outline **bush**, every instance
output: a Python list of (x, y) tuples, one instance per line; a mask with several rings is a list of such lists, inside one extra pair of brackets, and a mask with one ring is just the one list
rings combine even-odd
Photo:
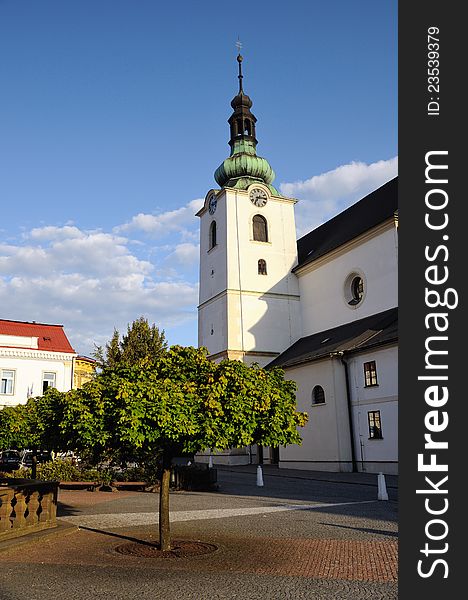
[(26, 467), (20, 467), (20, 468), (13, 471), (8, 474), (9, 479), (10, 478), (27, 479), (31, 479), (31, 469)]
[(70, 481), (79, 481), (82, 477), (81, 473), (78, 467), (74, 465), (70, 459), (56, 459), (55, 461), (42, 463), (37, 466), (37, 479), (41, 480)]

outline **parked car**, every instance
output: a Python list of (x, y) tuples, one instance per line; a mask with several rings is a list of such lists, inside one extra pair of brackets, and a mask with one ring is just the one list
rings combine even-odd
[(19, 468), (20, 462), (20, 458), (21, 460), (20, 454), (17, 450), (13, 450), (9, 449), (10, 450), (5, 450), (0, 452), (0, 471), (9, 472), (13, 471)]
[[(32, 465), (33, 451), (29, 450), (26, 450), (22, 452), (20, 463), (20, 467), (30, 468)], [(52, 457), (50, 451), (37, 451), (37, 463), (42, 463), (47, 462), (52, 460)]]

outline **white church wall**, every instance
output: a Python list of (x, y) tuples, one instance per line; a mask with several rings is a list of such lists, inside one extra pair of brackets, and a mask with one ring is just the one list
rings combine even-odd
[[(397, 473), (398, 469), (398, 351), (397, 345), (389, 347), (379, 348), (362, 354), (356, 355), (349, 359), (350, 383), (353, 411), (355, 450), (359, 470), (371, 472)], [(379, 411), (382, 430), (382, 439), (374, 439), (370, 437), (368, 415), (372, 411)], [(376, 361), (377, 386), (365, 387), (364, 370), (364, 362)]]
[[(299, 429), (303, 441), (301, 446), (293, 445), (280, 448), (280, 467), (330, 471), (352, 471), (349, 421), (346, 394), (346, 386), (344, 368), (338, 361), (331, 359), (325, 359), (312, 363), (307, 363), (297, 367), (289, 368), (285, 371), (285, 378), (297, 382), (297, 410), (308, 413), (309, 419), (305, 427)], [(325, 392), (325, 404), (312, 404), (312, 389), (319, 384)]]
[[(397, 242), (397, 234), (393, 222), (380, 230), (377, 235), (368, 234), (306, 267), (298, 274), (301, 302), (303, 337), (375, 314), (398, 305)], [(345, 296), (345, 283), (353, 272), (359, 275), (364, 279), (364, 299), (356, 306), (350, 306)]]

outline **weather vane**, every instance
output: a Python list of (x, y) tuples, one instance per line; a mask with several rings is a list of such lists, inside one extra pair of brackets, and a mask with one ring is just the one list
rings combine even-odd
[(238, 36), (238, 40), (236, 41), (236, 45), (239, 55), (242, 47), (242, 44)]

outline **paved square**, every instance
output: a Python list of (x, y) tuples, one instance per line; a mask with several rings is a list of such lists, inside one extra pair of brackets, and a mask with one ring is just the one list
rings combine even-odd
[(179, 492), (171, 494), (172, 532), (174, 539), (200, 540), (217, 545), (217, 551), (207, 555), (169, 560), (121, 555), (115, 547), (132, 540), (157, 540), (157, 494), (60, 491), (60, 512), (66, 522), (81, 526), (68, 534), (42, 539), (0, 552), (0, 600), (23, 600), (26, 592), (29, 600), (69, 599), (73, 600), (147, 598), (214, 600), (219, 599), (332, 599), (397, 598), (397, 518), (396, 489), (389, 486), (390, 502), (377, 502), (376, 477), (332, 475), (315, 479), (313, 475), (265, 468), (263, 489), (256, 486), (254, 469), (246, 467), (217, 471), (221, 490), (217, 493)]

